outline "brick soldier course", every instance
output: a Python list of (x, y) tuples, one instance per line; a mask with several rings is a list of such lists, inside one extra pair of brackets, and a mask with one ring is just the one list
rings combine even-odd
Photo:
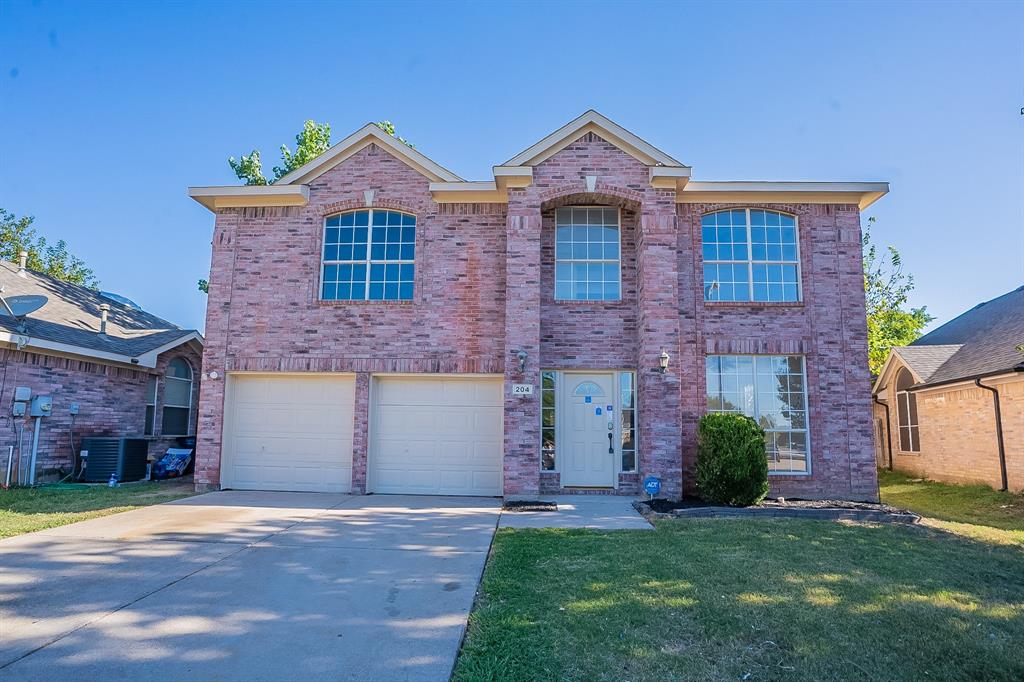
[[(192, 188), (192, 196), (215, 212), (204, 369), (221, 378), (202, 382), (197, 487), (219, 487), (226, 372), (345, 372), (356, 376), (352, 488), (366, 491), (371, 377), (393, 373), (502, 375), (505, 383), (503, 485), (506, 496), (563, 491), (559, 473), (540, 470), (541, 402), (537, 391), (531, 399), (511, 395), (511, 384), (541, 385), (541, 370), (620, 370), (636, 372), (638, 471), (619, 473), (610, 493), (637, 494), (643, 476), (658, 476), (669, 498), (692, 489), (698, 418), (706, 411), (705, 356), (711, 354), (791, 354), (805, 357), (810, 433), (810, 475), (772, 475), (772, 493), (795, 497), (877, 498), (860, 247), (860, 208), (885, 192), (867, 183), (743, 183), (688, 183), (690, 170), (592, 111), (556, 132), (547, 149), (532, 148), (496, 171), (493, 184), (451, 180), (417, 152), (405, 150), (368, 126), (327, 154), (271, 188)], [(700, 217), (713, 209), (751, 207), (781, 211), (798, 217), (803, 296), (792, 303), (739, 303), (704, 301)], [(412, 301), (322, 301), (318, 293), (325, 216), (365, 207), (398, 209), (416, 216), (415, 287)], [(555, 211), (562, 206), (610, 206), (620, 209), (621, 301), (561, 301), (554, 298)], [(662, 351), (671, 356), (667, 372), (658, 367)], [(525, 367), (520, 371), (517, 352), (526, 352)]]

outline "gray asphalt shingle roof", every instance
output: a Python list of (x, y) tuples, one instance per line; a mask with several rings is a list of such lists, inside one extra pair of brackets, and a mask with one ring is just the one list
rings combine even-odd
[[(47, 305), (25, 317), (25, 334), (32, 338), (73, 345), (89, 350), (119, 354), (134, 357), (195, 333), (195, 330), (183, 329), (146, 311), (134, 308), (102, 296), (99, 291), (61, 281), (40, 273), (28, 271), (26, 277), (18, 276), (18, 265), (0, 260), (0, 286), (4, 286), (4, 296), (41, 295), (48, 297)], [(0, 330), (19, 333), (19, 322), (7, 315), (0, 315)], [(110, 305), (106, 335), (99, 335), (100, 317), (99, 306), (104, 303)]]
[[(1024, 355), (1014, 347), (1024, 343), (1024, 286), (1004, 295), (980, 304), (918, 339), (912, 345), (894, 349), (923, 378), (925, 384), (934, 384), (1014, 370), (1019, 367), (1024, 369)], [(919, 364), (926, 372), (918, 371)]]

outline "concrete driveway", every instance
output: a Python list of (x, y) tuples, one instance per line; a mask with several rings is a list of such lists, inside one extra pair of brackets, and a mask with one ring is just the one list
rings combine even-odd
[(497, 499), (237, 492), (214, 493), (0, 541), (0, 680), (271, 680), (294, 679), (373, 680), (448, 680), (501, 508)]

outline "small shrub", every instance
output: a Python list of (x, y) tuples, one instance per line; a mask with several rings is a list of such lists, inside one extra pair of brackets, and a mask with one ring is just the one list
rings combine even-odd
[(761, 503), (768, 491), (768, 471), (764, 430), (752, 419), (744, 415), (711, 413), (703, 416), (700, 421), (698, 435), (699, 439), (696, 469), (696, 484), (702, 496), (708, 501), (734, 506), (747, 506)]

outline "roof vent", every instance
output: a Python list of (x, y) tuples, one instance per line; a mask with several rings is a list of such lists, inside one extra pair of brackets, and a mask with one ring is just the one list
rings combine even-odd
[(18, 275), (22, 277), (27, 277), (27, 266), (28, 252), (24, 250), (19, 252), (19, 268)]
[(109, 310), (110, 310), (110, 304), (104, 303), (99, 306), (100, 312), (100, 322), (99, 335), (106, 335), (106, 331), (107, 327)]

